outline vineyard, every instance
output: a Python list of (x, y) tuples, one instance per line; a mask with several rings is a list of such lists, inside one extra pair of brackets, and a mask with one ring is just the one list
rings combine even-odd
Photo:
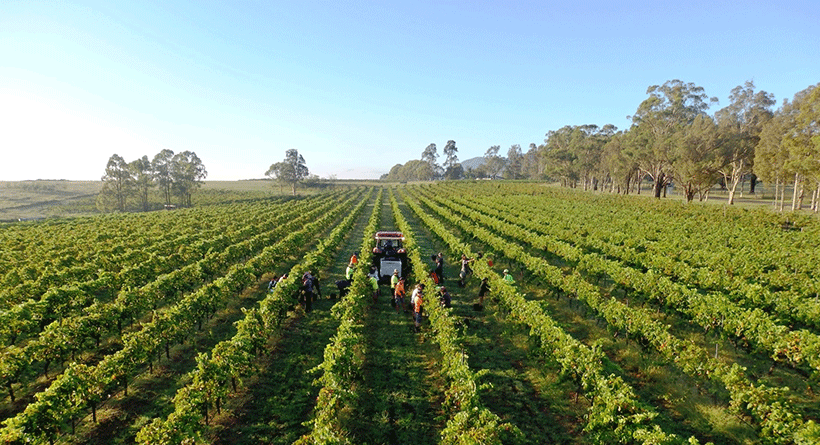
[[(820, 437), (820, 226), (814, 217), (746, 209), (597, 194), (528, 183), (481, 181), (392, 186), (352, 185), (306, 197), (259, 197), (181, 210), (58, 219), (0, 225), (0, 382), (3, 387), (1, 444), (702, 444), (818, 444)], [(375, 298), (367, 275), (375, 231), (402, 231), (411, 271), (406, 288), (425, 284), (423, 322), (417, 331), (409, 312), (391, 305), (392, 289), (383, 284)], [(444, 284), (452, 298), (452, 308), (440, 304), (430, 255), (444, 253)], [(304, 300), (302, 278), (307, 271), (319, 277), (320, 293), (312, 305)], [(337, 286), (354, 251), (359, 261), (346, 296), (340, 297)], [(471, 260), (464, 286), (458, 285), (462, 254)], [(481, 280), (486, 278), (490, 292), (479, 306)]]

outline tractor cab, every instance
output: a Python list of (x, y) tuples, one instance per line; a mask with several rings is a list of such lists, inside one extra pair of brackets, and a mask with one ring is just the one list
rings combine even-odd
[(401, 232), (389, 231), (381, 231), (374, 234), (375, 245), (373, 249), (373, 266), (377, 271), (379, 282), (389, 282), (394, 270), (398, 271), (399, 277), (405, 276), (407, 265), (407, 255), (404, 246), (404, 237)]

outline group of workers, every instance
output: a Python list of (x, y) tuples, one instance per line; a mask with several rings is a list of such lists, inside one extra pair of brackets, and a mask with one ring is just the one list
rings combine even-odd
[[(412, 310), (415, 329), (417, 332), (422, 322), (423, 306), (425, 302), (425, 284), (417, 283), (410, 293), (410, 301), (406, 302), (407, 291), (405, 278), (400, 276), (398, 269), (393, 272), (390, 280), (391, 296), (391, 304), (395, 309), (396, 313), (408, 313)], [(317, 296), (321, 296), (318, 279), (312, 272), (306, 272), (303, 278), (302, 294), (300, 301), (305, 307), (306, 313), (312, 309), (312, 302)], [(359, 264), (358, 256), (355, 252), (351, 257), (345, 272), (345, 279), (336, 281), (340, 297), (346, 295), (349, 287), (352, 282), (354, 273)], [(434, 271), (430, 274), (437, 285), (444, 283), (444, 260), (442, 252), (430, 257), (435, 264)], [(459, 275), (458, 286), (465, 287), (468, 276), (472, 274), (471, 263), (477, 258), (468, 258), (464, 253), (461, 257), (461, 269)], [(372, 288), (373, 303), (376, 304), (380, 293), (378, 273), (375, 267), (371, 267), (368, 275)], [(473, 305), (476, 310), (482, 310), (485, 297), (489, 294), (490, 290), (488, 279), (484, 278), (480, 283), (478, 295), (478, 304)], [(437, 295), (440, 306), (449, 308), (452, 304), (451, 296), (444, 285), (437, 286)], [(276, 284), (286, 279), (288, 275), (284, 275), (278, 279), (272, 279), (269, 285), (269, 291), (273, 291)], [(516, 282), (507, 269), (503, 270), (503, 279), (512, 284)], [(480, 253), (477, 259), (482, 258)]]

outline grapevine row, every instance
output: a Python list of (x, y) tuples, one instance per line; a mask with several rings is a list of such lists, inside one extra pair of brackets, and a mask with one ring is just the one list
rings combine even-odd
[[(99, 217), (85, 223), (63, 224), (48, 230), (43, 229), (41, 236), (53, 241), (57, 239), (70, 243), (68, 247), (59, 251), (50, 247), (51, 243), (40, 246), (26, 248), (24, 243), (10, 244), (12, 240), (6, 239), (8, 249), (25, 249), (25, 257), (16, 261), (3, 278), (0, 289), (2, 304), (11, 305), (30, 299), (39, 300), (39, 296), (55, 288), (83, 282), (100, 280), (105, 285), (105, 278), (120, 273), (124, 268), (138, 264), (146, 259), (148, 252), (153, 252), (162, 257), (173, 254), (179, 249), (207, 252), (208, 237), (222, 233), (226, 227), (215, 227), (208, 230), (202, 230), (202, 220), (221, 220), (214, 210), (204, 211), (197, 209), (181, 216), (177, 213), (133, 216), (131, 224), (108, 226), (107, 218)], [(258, 211), (253, 213), (252, 207), (246, 206), (244, 210), (229, 208), (220, 209), (227, 214), (233, 213), (228, 226), (234, 228), (241, 222), (247, 223), (262, 217)], [(100, 293), (108, 287), (97, 288), (84, 284), (78, 286), (89, 292)], [(173, 219), (175, 224), (169, 229), (159, 221)], [(88, 226), (86, 235), (76, 233), (78, 226)], [(107, 244), (108, 239), (119, 241), (113, 245)]]
[(545, 236), (541, 236), (515, 225), (507, 224), (476, 211), (454, 203), (444, 202), (450, 209), (461, 212), (474, 220), (479, 220), (492, 229), (523, 241), (538, 249), (546, 250), (576, 264), (579, 269), (593, 275), (607, 276), (623, 288), (630, 288), (688, 317), (706, 330), (720, 329), (737, 337), (746, 339), (769, 353), (774, 360), (786, 360), (795, 366), (805, 363), (816, 372), (820, 371), (820, 337), (805, 329), (793, 330), (778, 324), (770, 316), (760, 309), (745, 309), (732, 302), (725, 294), (714, 292), (702, 294), (672, 280), (651, 268), (645, 274), (594, 254), (585, 254), (578, 248)]
[(449, 385), (446, 389), (444, 408), (450, 413), (447, 423), (441, 434), (441, 443), (465, 445), (477, 443), (488, 444), (502, 444), (502, 433), (521, 434), (518, 428), (501, 420), (497, 415), (484, 406), (480, 399), (478, 379), (487, 371), (479, 371), (475, 373), (470, 369), (467, 358), (460, 343), (460, 336), (450, 315), (451, 310), (438, 305), (432, 296), (435, 285), (423, 260), (412, 229), (400, 211), (398, 204), (391, 188), (390, 200), (397, 227), (405, 237), (405, 248), (416, 280), (424, 284), (426, 289), (430, 290), (424, 309), (427, 313), (434, 335), (433, 339), (439, 346), (442, 356), (441, 368), (446, 376)]
[[(587, 250), (600, 252), (605, 255), (645, 269), (657, 271), (666, 275), (670, 275), (685, 283), (689, 283), (705, 289), (720, 291), (726, 290), (729, 298), (747, 307), (771, 309), (779, 318), (812, 327), (815, 332), (820, 332), (820, 300), (805, 297), (793, 290), (773, 291), (757, 283), (750, 283), (747, 279), (736, 275), (732, 276), (703, 267), (695, 267), (681, 261), (677, 261), (665, 255), (638, 250), (621, 242), (619, 246), (602, 240), (618, 235), (612, 233), (612, 226), (599, 224), (594, 227), (582, 224), (583, 218), (575, 218), (578, 223), (573, 229), (558, 229), (540, 214), (529, 214), (530, 218), (517, 217), (512, 213), (531, 212), (532, 208), (508, 198), (503, 205), (491, 199), (484, 199), (481, 204), (467, 198), (455, 198), (455, 201), (487, 214), (550, 237), (557, 237), (577, 246), (583, 246)], [(579, 235), (580, 230), (584, 232), (584, 236)], [(555, 215), (554, 211), (549, 214)]]
[[(88, 282), (71, 284), (62, 287), (50, 289), (38, 300), (32, 300), (16, 305), (9, 310), (0, 313), (0, 338), (5, 338), (9, 344), (13, 344), (22, 337), (36, 333), (53, 321), (73, 316), (94, 302), (101, 302), (100, 294), (123, 289), (153, 285), (157, 288), (152, 292), (165, 295), (169, 293), (168, 286), (178, 285), (181, 279), (196, 282), (200, 281), (195, 275), (200, 268), (206, 270), (213, 267), (208, 264), (219, 259), (213, 252), (222, 251), (241, 240), (250, 238), (266, 228), (274, 229), (278, 225), (297, 216), (306, 203), (296, 206), (283, 206), (281, 210), (287, 212), (271, 219), (269, 214), (272, 210), (262, 214), (267, 220), (260, 226), (248, 224), (236, 231), (222, 230), (222, 234), (212, 239), (206, 239), (195, 242), (187, 236), (173, 240), (176, 244), (171, 244), (168, 250), (161, 247), (140, 263), (132, 267), (124, 268), (117, 274), (104, 272), (97, 278)], [(188, 267), (183, 274), (181, 269), (192, 264), (199, 257), (199, 266)], [(171, 253), (171, 249), (180, 251), (168, 257), (164, 253)], [(143, 293), (151, 293), (149, 289), (143, 289)], [(333, 201), (325, 199), (326, 204)]]
[[(657, 426), (650, 423), (658, 414), (639, 402), (633, 390), (619, 376), (605, 375), (602, 363), (603, 355), (599, 348), (590, 348), (573, 338), (561, 328), (534, 302), (526, 300), (518, 294), (513, 286), (503, 280), (484, 262), (474, 262), (474, 273), (481, 278), (488, 278), (493, 293), (511, 312), (516, 319), (530, 327), (530, 335), (540, 340), (542, 349), (561, 365), (563, 374), (571, 378), (591, 402), (584, 431), (590, 434), (595, 443), (680, 443), (678, 436), (665, 433)], [(405, 199), (405, 203), (411, 208), (427, 227), (443, 240), (453, 252), (462, 252), (473, 257), (469, 245), (463, 243), (440, 222), (429, 215), (413, 199)], [(450, 215), (447, 223), (464, 228), (464, 222)], [(693, 439), (690, 443), (698, 443)]]
[[(122, 291), (112, 303), (94, 303), (84, 309), (83, 315), (51, 323), (39, 336), (22, 347), (11, 346), (3, 350), (0, 363), (0, 378), (9, 391), (10, 397), (14, 398), (13, 385), (35, 361), (45, 362), (45, 372), (51, 362), (60, 362), (70, 355), (72, 359), (81, 351), (87, 339), (92, 339), (97, 344), (106, 332), (116, 329), (116, 333), (122, 333), (121, 325), (124, 320), (138, 318), (145, 312), (157, 308), (161, 301), (172, 301), (185, 292), (193, 289), (204, 281), (225, 272), (230, 265), (255, 252), (261, 251), (268, 242), (282, 237), (292, 230), (311, 220), (337, 204), (332, 200), (327, 200), (323, 205), (307, 212), (299, 218), (291, 219), (289, 214), (284, 214), (282, 220), (273, 220), (283, 225), (273, 224), (274, 229), (228, 247), (221, 253), (213, 252), (208, 254), (202, 260), (158, 277), (141, 289)], [(66, 304), (71, 304), (70, 297), (82, 301), (82, 294), (68, 294), (64, 296)], [(211, 307), (203, 307), (200, 319), (209, 313)]]
[[(783, 231), (779, 217), (765, 210), (724, 209), (723, 218), (717, 216), (720, 209), (698, 206), (684, 207), (631, 200), (624, 196), (613, 199), (592, 195), (573, 194), (569, 199), (538, 199), (522, 196), (508, 196), (504, 203), (515, 203), (526, 214), (548, 213), (554, 216), (551, 227), (562, 221), (564, 232), (582, 235), (597, 231), (596, 227), (617, 227), (620, 233), (611, 235), (616, 243), (625, 243), (656, 256), (677, 258), (678, 262), (709, 272), (704, 284), (732, 281), (747, 281), (776, 293), (787, 290), (806, 297), (817, 297), (820, 292), (820, 280), (818, 276), (820, 260), (817, 238), (809, 231)], [(644, 224), (648, 220), (659, 220), (663, 224)], [(469, 194), (474, 194), (474, 188), (470, 188)], [(550, 190), (550, 197), (556, 193)]]
[[(482, 228), (455, 218), (450, 211), (429, 202), (428, 207), (438, 214), (463, 228), (509, 258), (522, 264), (532, 273), (544, 279), (554, 288), (575, 296), (586, 303), (612, 325), (638, 336), (658, 350), (661, 355), (677, 364), (687, 375), (704, 376), (724, 385), (730, 395), (732, 410), (752, 416), (760, 427), (762, 436), (773, 443), (787, 443), (820, 433), (820, 429), (812, 422), (804, 422), (784, 398), (783, 391), (761, 385), (755, 385), (742, 375), (746, 369), (736, 364), (730, 366), (709, 358), (707, 352), (689, 343), (678, 340), (668, 332), (667, 328), (654, 320), (648, 312), (640, 308), (626, 306), (613, 298), (604, 298), (596, 287), (585, 281), (577, 272), (565, 277), (560, 269), (550, 265), (544, 260), (529, 255), (519, 246), (511, 243)], [(481, 219), (479, 215), (471, 213), (471, 218)], [(501, 233), (509, 233), (508, 229)]]
[(72, 363), (46, 390), (38, 394), (36, 401), (28, 405), (22, 413), (4, 421), (4, 427), (0, 432), (0, 442), (13, 442), (24, 440), (35, 443), (49, 443), (61, 432), (61, 426), (82, 417), (82, 413), (89, 408), (96, 417), (96, 406), (103, 400), (103, 395), (120, 386), (127, 392), (127, 383), (130, 376), (146, 363), (151, 371), (155, 356), (173, 342), (181, 342), (197, 324), (200, 314), (223, 304), (237, 293), (257, 281), (257, 277), (278, 261), (292, 254), (295, 248), (302, 246), (318, 231), (326, 227), (353, 204), (351, 199), (327, 212), (301, 230), (292, 233), (274, 245), (266, 247), (262, 252), (245, 263), (232, 266), (228, 274), (202, 287), (181, 299), (178, 304), (156, 315), (150, 323), (145, 324), (141, 330), (123, 338), (124, 348), (108, 356), (94, 366)]
[(259, 303), (259, 307), (246, 310), (244, 318), (236, 322), (237, 332), (233, 337), (216, 344), (210, 354), (203, 353), (197, 356), (197, 368), (189, 374), (190, 383), (177, 391), (173, 400), (174, 410), (166, 419), (155, 419), (137, 433), (137, 443), (148, 445), (171, 445), (192, 441), (201, 441), (209, 420), (209, 410), (215, 409), (219, 411), (221, 403), (229, 394), (228, 383), (235, 392), (240, 379), (253, 374), (253, 359), (263, 350), (269, 339), (277, 333), (286, 317), (287, 309), (294, 304), (301, 285), (301, 278), (304, 272), (325, 266), (329, 253), (339, 245), (371, 197), (369, 193), (344, 220), (311, 252), (289, 271), (287, 280), (281, 283)]
[[(331, 309), (341, 320), (336, 333), (325, 348), (323, 362), (314, 368), (313, 373), (321, 370), (322, 374), (317, 380), (322, 386), (309, 424), (312, 430), (296, 441), (294, 445), (329, 445), (352, 444), (349, 437), (350, 432), (344, 429), (344, 414), (357, 398), (357, 388), (362, 382), (361, 370), (366, 352), (363, 328), (363, 319), (373, 291), (367, 276), (366, 267), (358, 267), (354, 273), (353, 281), (346, 296)], [(372, 253), (370, 248), (373, 234), (379, 226), (383, 193), (383, 189), (379, 189), (373, 209), (364, 232), (360, 249), (359, 263), (363, 265), (370, 264)]]

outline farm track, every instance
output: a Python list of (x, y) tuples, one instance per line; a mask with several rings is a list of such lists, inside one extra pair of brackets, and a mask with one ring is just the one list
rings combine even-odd
[[(440, 405), (443, 398), (437, 347), (426, 339), (426, 334), (413, 332), (412, 313), (398, 312), (390, 305), (392, 295), (389, 285), (381, 285), (378, 302), (372, 306), (365, 317), (366, 347), (367, 352), (363, 372), (365, 384), (352, 417), (358, 421), (349, 427), (357, 443), (402, 443), (437, 444), (438, 430), (442, 429)], [(384, 198), (382, 208), (380, 230), (391, 231), (396, 229), (390, 203)], [(408, 280), (408, 305), (411, 286), (414, 281), (412, 275)]]

